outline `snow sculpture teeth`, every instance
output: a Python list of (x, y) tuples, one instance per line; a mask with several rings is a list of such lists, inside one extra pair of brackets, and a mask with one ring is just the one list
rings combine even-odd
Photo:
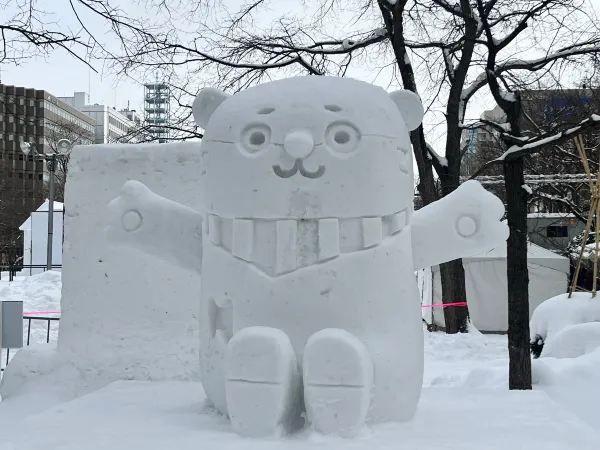
[(401, 231), (405, 227), (408, 216), (407, 210), (403, 210), (393, 214), (377, 217), (306, 219), (295, 220), (289, 219), (233, 219), (220, 217), (211, 213), (208, 217), (208, 236), (212, 243), (226, 250), (236, 257), (254, 265), (267, 274), (277, 276), (308, 266), (338, 257), (342, 254), (355, 252), (378, 245)]

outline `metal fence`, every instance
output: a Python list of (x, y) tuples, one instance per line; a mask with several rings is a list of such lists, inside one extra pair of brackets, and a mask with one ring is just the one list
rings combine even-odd
[[(50, 342), (51, 323), (60, 321), (60, 317), (47, 317), (35, 316), (23, 315), (24, 326), (27, 321), (27, 333), (25, 342), (25, 346), (29, 346), (31, 342), (31, 337), (32, 321), (46, 321), (46, 343)], [(5, 367), (7, 366), (10, 360), (10, 349), (6, 349), (6, 357), (4, 358), (0, 357), (0, 372), (3, 372)], [(5, 361), (4, 368), (2, 365)]]
[[(2, 279), (2, 272), (8, 273), (8, 281), (13, 281), (15, 276), (19, 274), (23, 270), (29, 270), (30, 274), (23, 274), (27, 276), (31, 274), (31, 270), (36, 269), (40, 269), (45, 272), (47, 269), (47, 265), (0, 265), (0, 282)], [(52, 265), (52, 269), (61, 269), (63, 265)]]

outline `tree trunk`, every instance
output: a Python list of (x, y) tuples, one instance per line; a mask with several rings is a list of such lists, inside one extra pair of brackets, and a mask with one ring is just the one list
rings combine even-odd
[(510, 235), (507, 241), (508, 314), (508, 343), (510, 363), (509, 368), (509, 389), (529, 390), (532, 388), (530, 347), (528, 281), (527, 254), (527, 192), (522, 188), (524, 184), (523, 165), (523, 157), (504, 162), (504, 172), (507, 203), (507, 216)]
[[(442, 300), (444, 304), (462, 301), (465, 301), (466, 295), (464, 271), (461, 258), (440, 265), (440, 273), (442, 288)], [(468, 309), (465, 307), (449, 306), (444, 308), (444, 316), (446, 331), (449, 334), (468, 332)]]
[[(401, 0), (391, 7), (379, 1), (379, 6), (388, 32), (404, 88), (418, 93), (414, 70), (407, 53), (406, 43), (404, 37), (403, 14), (407, 1)], [(428, 151), (422, 125), (411, 133), (411, 140), (419, 176), (418, 191), (425, 206), (439, 199), (439, 195), (436, 190), (433, 172), (433, 161)], [(446, 174), (441, 174), (437, 164), (436, 169), (444, 185), (444, 176), (447, 182), (442, 195), (447, 195), (459, 186), (460, 156), (459, 102), (463, 84), (453, 86), (454, 92), (451, 110), (454, 128), (448, 130), (448, 134), (452, 134), (451, 142), (454, 146), (454, 153), (449, 156), (450, 167), (446, 167)], [(440, 265), (440, 275), (442, 283), (442, 302), (464, 301), (466, 297), (465, 290), (464, 272), (461, 259)], [(467, 323), (468, 311), (466, 307), (447, 307), (444, 311), (446, 329), (448, 333), (455, 333), (459, 331), (467, 331)], [(470, 60), (474, 42), (470, 41), (466, 44), (469, 52), (466, 59)], [(466, 76), (469, 63), (465, 61), (462, 75)], [(471, 30), (474, 34), (477, 29), (477, 23), (471, 18), (473, 26)], [(448, 154), (448, 144), (446, 148)]]

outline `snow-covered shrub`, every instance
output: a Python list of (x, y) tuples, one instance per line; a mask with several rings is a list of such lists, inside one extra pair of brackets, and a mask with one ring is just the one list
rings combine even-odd
[[(573, 326), (593, 322), (600, 322), (600, 298), (594, 298), (588, 293), (574, 293), (570, 299), (567, 294), (562, 294), (545, 301), (536, 308), (532, 316), (530, 326), (531, 345), (533, 354), (538, 356), (542, 353), (542, 349), (547, 347), (554, 348), (554, 352), (561, 354), (570, 354), (559, 342), (563, 339), (567, 340), (565, 346), (574, 348), (572, 353), (576, 353), (575, 348), (582, 349), (583, 342), (576, 346), (573, 342), (578, 339), (591, 339), (589, 333), (600, 336), (600, 332), (594, 326), (579, 328), (569, 331)], [(542, 356), (548, 356), (545, 350)]]

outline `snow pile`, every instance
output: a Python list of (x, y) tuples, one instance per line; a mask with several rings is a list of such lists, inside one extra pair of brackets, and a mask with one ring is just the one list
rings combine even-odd
[(61, 272), (53, 270), (30, 276), (17, 276), (14, 281), (10, 282), (3, 280), (0, 283), (0, 298), (4, 301), (24, 301), (24, 311), (47, 311), (60, 309), (61, 287)]
[(596, 349), (580, 356), (572, 358), (559, 358), (542, 355), (539, 359), (533, 360), (533, 379), (535, 386), (543, 389), (556, 401), (575, 413), (579, 418), (600, 430), (600, 418), (597, 413), (597, 409), (600, 402), (600, 389), (598, 385), (598, 379), (600, 379), (600, 348), (596, 347)]
[(544, 357), (565, 358), (575, 358), (592, 352), (600, 347), (600, 322), (587, 322), (566, 327), (547, 340), (542, 353)]
[[(60, 311), (61, 291), (61, 273), (57, 271), (50, 271), (30, 276), (17, 276), (14, 281), (10, 282), (2, 280), (0, 283), (0, 300), (5, 301), (23, 301), (23, 307), (24, 315), (29, 315), (29, 313), (44, 313), (42, 314), (32, 314), (35, 316), (42, 316), (55, 317), (59, 314), (45, 314), (48, 312)], [(31, 330), (30, 343), (46, 343), (47, 334), (47, 322), (40, 320), (31, 320)], [(50, 329), (50, 342), (56, 342), (58, 334), (58, 322), (51, 322)], [(27, 341), (27, 329), (28, 323), (24, 320), (24, 345)]]

